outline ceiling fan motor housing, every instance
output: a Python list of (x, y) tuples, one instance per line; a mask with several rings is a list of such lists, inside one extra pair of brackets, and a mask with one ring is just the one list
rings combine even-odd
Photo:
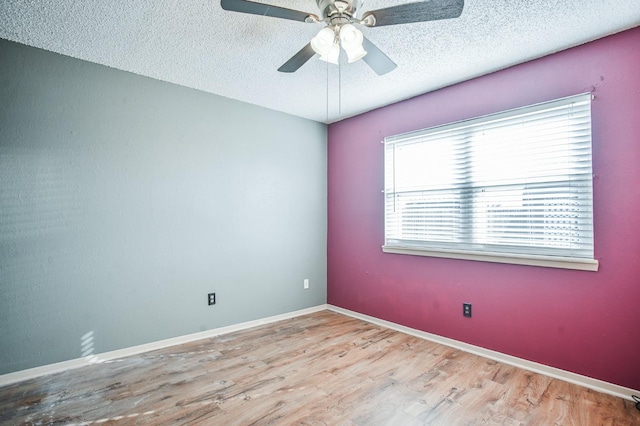
[(354, 16), (357, 9), (361, 2), (361, 0), (316, 0), (317, 5), (321, 13), (322, 19), (329, 22), (338, 18), (346, 19), (347, 20)]

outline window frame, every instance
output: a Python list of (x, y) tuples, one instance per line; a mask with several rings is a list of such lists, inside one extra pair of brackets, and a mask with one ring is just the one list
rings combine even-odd
[[(381, 250), (387, 253), (470, 260), (501, 263), (548, 267), (589, 271), (597, 271), (600, 263), (593, 257), (593, 250), (595, 235), (593, 228), (593, 184), (591, 180), (590, 190), (591, 248), (590, 257), (577, 257), (544, 253), (553, 250), (550, 246), (539, 249), (545, 254), (531, 253), (532, 249), (505, 251), (491, 251), (491, 244), (483, 244), (487, 249), (477, 249), (477, 247), (459, 248), (463, 243), (455, 243), (449, 248), (445, 242), (438, 247), (423, 245), (415, 242), (407, 243), (397, 242), (397, 238), (391, 238), (394, 242), (390, 243), (388, 228), (389, 226), (387, 192), (383, 188), (384, 199), (383, 203), (384, 211), (384, 234), (385, 242)], [(539, 111), (544, 111), (554, 105), (569, 104), (575, 99), (583, 101), (589, 98), (589, 117), (593, 98), (592, 93), (583, 93), (576, 95), (486, 115), (397, 135), (386, 137), (382, 143), (384, 152), (384, 174), (385, 188), (387, 188), (388, 154), (387, 145), (402, 143), (419, 136), (451, 129), (464, 128), (476, 123), (489, 123), (497, 118), (504, 117), (515, 117), (523, 113)], [(477, 186), (477, 182), (465, 184), (464, 190), (474, 190)], [(593, 140), (589, 134), (590, 160), (592, 165), (593, 147)], [(447, 189), (450, 195), (457, 185), (448, 183)], [(480, 232), (480, 228), (471, 228), (471, 233)], [(470, 226), (475, 221), (467, 221), (464, 226)], [(589, 118), (589, 132), (593, 121)], [(472, 145), (467, 140), (463, 146)], [(394, 196), (402, 192), (393, 192)], [(468, 205), (473, 205), (473, 201), (469, 201)], [(394, 167), (393, 172), (395, 177), (396, 170)], [(470, 139), (474, 136), (465, 136)], [(470, 244), (468, 239), (465, 244)], [(548, 199), (552, 199), (551, 194)], [(430, 243), (434, 244), (435, 240)]]

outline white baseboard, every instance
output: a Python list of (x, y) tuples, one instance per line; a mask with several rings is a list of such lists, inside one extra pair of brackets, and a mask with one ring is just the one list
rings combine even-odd
[(359, 319), (417, 337), (500, 362), (530, 371), (578, 385), (600, 392), (633, 401), (632, 394), (640, 396), (640, 390), (636, 390), (578, 374), (491, 350), (459, 341), (415, 329), (332, 305), (328, 305), (329, 310)]
[(103, 353), (42, 366), (6, 374), (0, 376), (0, 387), (12, 384), (17, 382), (98, 363), (109, 362), (116, 359), (165, 348), (190, 342), (243, 330), (262, 325), (292, 318), (328, 309), (328, 305), (324, 304), (317, 306), (282, 314), (200, 332), (126, 348)]
[(313, 307), (260, 319), (186, 335), (81, 358), (61, 362), (11, 373), (0, 375), (0, 387), (42, 376), (73, 369), (97, 363), (110, 362), (116, 359), (221, 335), (243, 330), (324, 310), (329, 310), (427, 340), (520, 368), (582, 386), (593, 390), (629, 400), (633, 400), (630, 395), (640, 395), (640, 390), (636, 390), (531, 361), (415, 329), (332, 305), (324, 304)]

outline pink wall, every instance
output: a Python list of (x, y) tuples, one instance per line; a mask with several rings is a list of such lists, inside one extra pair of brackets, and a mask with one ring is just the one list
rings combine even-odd
[[(606, 38), (329, 125), (328, 303), (436, 334), (635, 389), (640, 389), (640, 27)], [(592, 104), (593, 137), (595, 256), (600, 262), (600, 272), (590, 272), (389, 254), (382, 253), (383, 235), (383, 148), (380, 141), (386, 136), (580, 93), (593, 90), (596, 98)], [(463, 318), (461, 311), (462, 302), (473, 302), (473, 318)]]

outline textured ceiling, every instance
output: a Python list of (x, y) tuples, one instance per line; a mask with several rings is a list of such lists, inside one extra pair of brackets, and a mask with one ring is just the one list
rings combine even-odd
[[(640, 25), (640, 0), (467, 0), (461, 18), (451, 20), (362, 29), (364, 34), (398, 64), (398, 69), (379, 77), (362, 61), (353, 64), (329, 65), (314, 58), (293, 74), (278, 73), (276, 69), (307, 43), (322, 28), (322, 24), (311, 24), (225, 11), (221, 9), (219, 0), (1, 0), (0, 5), (0, 37), (78, 58), (323, 122), (331, 122), (443, 87)], [(319, 14), (314, 0), (259, 0), (265, 3)], [(359, 13), (412, 1), (366, 0)]]

